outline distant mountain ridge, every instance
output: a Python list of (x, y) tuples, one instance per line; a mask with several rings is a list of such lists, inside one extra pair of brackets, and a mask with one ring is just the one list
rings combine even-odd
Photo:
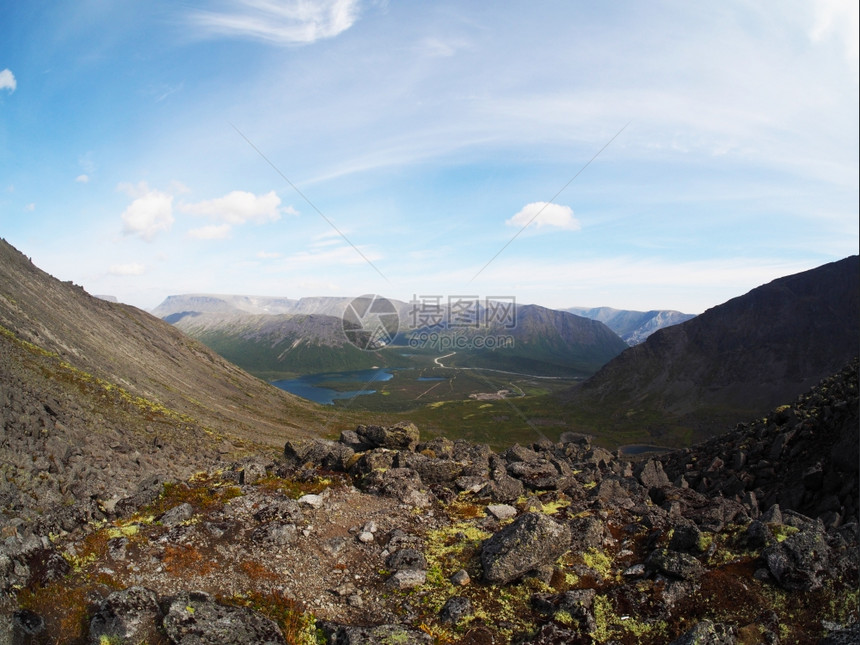
[[(341, 316), (354, 299), (345, 297), (289, 298), (232, 295), (186, 294), (167, 297), (153, 312), (245, 369), (262, 376), (278, 373), (304, 373), (360, 369), (404, 359), (383, 351), (365, 352), (351, 345), (342, 331)], [(415, 311), (419, 304), (389, 299), (399, 315), (401, 329), (392, 347), (402, 346), (440, 355), (454, 352), (456, 356), (446, 363), (458, 367), (484, 368), (543, 375), (588, 376), (626, 348), (626, 344), (601, 322), (535, 305), (517, 305), (509, 320), (497, 320), (476, 326), (452, 324), (453, 311), (444, 303), (429, 325)], [(474, 309), (478, 319), (486, 321), (486, 302)], [(493, 344), (480, 342), (489, 338)]]
[(686, 322), (657, 331), (643, 343), (625, 350), (587, 381), (567, 394), (568, 405), (591, 424), (606, 427), (628, 424), (647, 429), (655, 439), (686, 427), (693, 435), (686, 441), (706, 438), (740, 419), (755, 416), (803, 392), (839, 369), (860, 353), (860, 260), (857, 255), (804, 272), (780, 278), (715, 307)]
[[(239, 314), (262, 315), (322, 315), (341, 318), (346, 308), (355, 299), (350, 297), (308, 297), (293, 299), (285, 297), (224, 294), (181, 294), (169, 296), (150, 313), (162, 319), (171, 318), (170, 322), (175, 322), (184, 313)], [(411, 304), (401, 301), (389, 299), (401, 314), (401, 319), (406, 319)]]
[(631, 310), (621, 310), (608, 307), (587, 308), (581, 307), (571, 307), (563, 310), (574, 314), (604, 323), (624, 340), (630, 346), (636, 345), (644, 341), (652, 334), (660, 329), (681, 323), (694, 318), (695, 314), (688, 314), (673, 310), (651, 310), (646, 312)]

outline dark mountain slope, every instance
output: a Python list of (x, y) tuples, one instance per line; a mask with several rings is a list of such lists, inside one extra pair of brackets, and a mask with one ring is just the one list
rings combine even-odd
[(518, 372), (538, 374), (588, 376), (628, 347), (618, 336), (602, 323), (565, 312), (534, 305), (522, 305), (517, 307), (514, 329), (505, 329), (499, 326), (476, 330), (475, 334), (487, 337), (512, 338), (511, 344), (498, 343), (496, 348), (473, 350), (451, 360), (451, 364), (462, 367), (483, 367)]
[(566, 399), (593, 425), (621, 424), (646, 428), (656, 440), (677, 441), (677, 431), (693, 429), (693, 438), (703, 438), (743, 418), (760, 414), (785, 400), (792, 399), (849, 361), (860, 349), (860, 261), (854, 256), (802, 273), (778, 279), (713, 308), (687, 322), (658, 331), (645, 342), (622, 353), (581, 386), (570, 391)]

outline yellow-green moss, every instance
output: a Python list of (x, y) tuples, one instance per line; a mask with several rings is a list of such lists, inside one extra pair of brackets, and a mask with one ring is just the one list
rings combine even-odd
[(775, 538), (778, 542), (782, 542), (790, 536), (799, 532), (800, 528), (788, 525), (781, 524), (777, 525), (770, 525)]
[(612, 559), (602, 551), (595, 548), (591, 548), (582, 553), (582, 559), (584, 564), (588, 567), (593, 570), (604, 578), (610, 578), (612, 571)]

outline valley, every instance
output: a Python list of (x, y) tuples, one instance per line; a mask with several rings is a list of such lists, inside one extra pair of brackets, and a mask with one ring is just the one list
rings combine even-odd
[[(216, 321), (211, 312), (172, 317), (177, 327), (134, 308), (98, 299), (41, 271), (7, 243), (0, 244), (0, 642), (71, 645), (90, 643), (368, 645), (384, 642), (483, 644), (621, 643), (760, 642), (825, 643), (857, 639), (857, 461), (856, 258), (779, 280), (624, 350), (603, 324), (537, 308), (525, 309), (516, 352), (509, 355), (414, 345), (405, 335), (388, 346), (363, 352), (342, 339), (333, 316), (312, 314), (234, 314)], [(218, 332), (222, 352), (261, 370), (254, 376), (178, 328), (184, 320)], [(750, 320), (767, 328), (755, 341), (762, 367), (746, 359)], [(316, 403), (268, 384), (279, 379), (312, 387)], [(777, 378), (734, 399), (731, 385), (762, 378), (760, 368)], [(742, 405), (767, 406), (764, 394), (787, 397), (777, 406), (743, 418)], [(723, 428), (705, 442), (691, 410)], [(793, 399), (783, 392), (816, 382)]]

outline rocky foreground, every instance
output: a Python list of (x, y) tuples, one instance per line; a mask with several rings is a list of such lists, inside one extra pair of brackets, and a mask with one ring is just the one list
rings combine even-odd
[(856, 362), (794, 403), (696, 448), (630, 462), (597, 446), (586, 436), (573, 434), (496, 454), (485, 446), (439, 439), (423, 442), (415, 425), (361, 426), (336, 440), (289, 441), (279, 459), (255, 458), (211, 468), (181, 481), (150, 474), (134, 493), (118, 501), (88, 500), (86, 513), (61, 513), (37, 523), (6, 522), (0, 547), (0, 589), (4, 590), (0, 643), (186, 644), (275, 643), (455, 643), (479, 645), (494, 643), (858, 643), (858, 367)]

